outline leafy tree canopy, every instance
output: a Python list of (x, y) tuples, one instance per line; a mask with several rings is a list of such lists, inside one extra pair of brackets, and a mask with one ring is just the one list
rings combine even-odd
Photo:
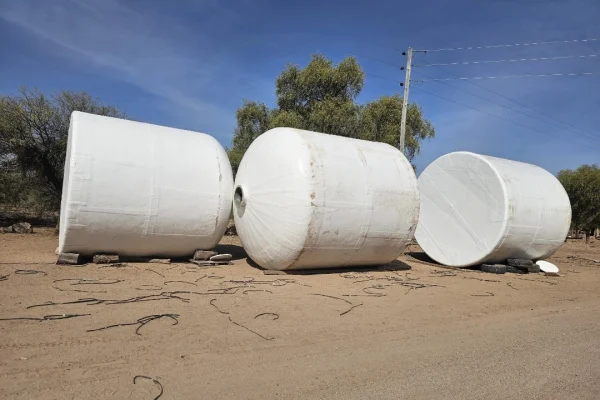
[[(402, 101), (400, 95), (386, 96), (362, 105), (355, 102), (363, 87), (364, 74), (354, 57), (348, 57), (336, 65), (322, 55), (313, 55), (308, 65), (302, 69), (294, 65), (288, 65), (276, 80), (277, 107), (270, 109), (261, 102), (245, 101), (236, 114), (237, 122), (232, 145), (228, 153), (235, 172), (245, 151), (256, 137), (268, 130), (277, 127), (291, 127), (342, 136), (382, 142), (397, 146), (399, 141)], [(408, 105), (407, 116), (405, 154), (411, 162), (420, 151), (420, 144), (424, 139), (435, 137), (435, 131), (431, 123), (424, 118), (420, 107), (413, 103)]]
[(84, 92), (62, 91), (49, 97), (36, 90), (21, 88), (18, 96), (0, 96), (0, 185), (4, 188), (0, 192), (0, 204), (25, 206), (30, 205), (42, 206), (47, 210), (58, 210), (60, 205), (67, 139), (71, 113), (77, 111), (115, 117), (124, 118), (125, 114), (115, 107), (103, 103)]
[(575, 229), (582, 229), (590, 233), (596, 228), (600, 227), (600, 167), (596, 164), (592, 165), (583, 165), (575, 170), (563, 170), (558, 173), (558, 178), (567, 192), (571, 203), (572, 211), (572, 223)]

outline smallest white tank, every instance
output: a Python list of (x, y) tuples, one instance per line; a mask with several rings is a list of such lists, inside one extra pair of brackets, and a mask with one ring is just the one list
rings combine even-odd
[(421, 174), (418, 180), (421, 200), (420, 217), (415, 236), (419, 244), (429, 257), (444, 265), (462, 267), (486, 263), (502, 262), (509, 258), (540, 260), (551, 256), (563, 243), (571, 223), (571, 207), (568, 196), (559, 181), (551, 174), (542, 168), (529, 164), (467, 152), (456, 152), (442, 156), (429, 165)]

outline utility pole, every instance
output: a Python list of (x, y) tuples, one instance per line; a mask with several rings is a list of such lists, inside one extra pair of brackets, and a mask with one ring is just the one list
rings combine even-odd
[(413, 49), (409, 47), (407, 52), (402, 53), (407, 56), (406, 73), (404, 83), (400, 85), (404, 87), (404, 93), (402, 107), (401, 125), (400, 132), (400, 136), (399, 149), (404, 155), (405, 143), (406, 120), (407, 114), (410, 80)]

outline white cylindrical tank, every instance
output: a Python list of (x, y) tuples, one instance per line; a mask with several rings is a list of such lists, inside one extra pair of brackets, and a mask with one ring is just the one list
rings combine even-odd
[(466, 152), (456, 152), (442, 156), (429, 165), (418, 178), (421, 202), (419, 223), (415, 235), (420, 247), (435, 261), (448, 266), (462, 267), (486, 263), (502, 262), (509, 258), (538, 260), (551, 256), (564, 242), (571, 223), (571, 208), (569, 198), (559, 181), (551, 174), (542, 168), (524, 163)]
[(383, 264), (395, 260), (413, 237), (418, 218), (419, 198), (415, 173), (411, 165), (401, 152), (389, 145), (289, 128), (275, 128), (258, 137), (244, 155), (235, 180), (234, 215), (237, 232), (248, 255), (263, 268), (280, 270), (311, 269), (341, 266)]
[(74, 112), (71, 117), (68, 140), (60, 217), (59, 252), (71, 252), (89, 255), (100, 253), (115, 253), (125, 256), (153, 256), (180, 257), (192, 255), (195, 249), (213, 249), (222, 237), (227, 226), (231, 211), (233, 184), (232, 170), (226, 153), (217, 140), (206, 134), (78, 112)]

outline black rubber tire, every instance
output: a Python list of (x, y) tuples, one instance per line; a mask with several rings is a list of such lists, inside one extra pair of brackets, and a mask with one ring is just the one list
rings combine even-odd
[(514, 267), (521, 268), (528, 268), (534, 264), (532, 260), (520, 259), (508, 259), (507, 261), (507, 265)]
[(506, 266), (506, 272), (508, 273), (523, 274), (527, 272), (519, 268), (510, 266)]
[(540, 271), (540, 266), (534, 263), (529, 267), (527, 268), (527, 272), (530, 273), (539, 273)]
[(507, 272), (507, 268), (505, 265), (497, 264), (492, 265), (488, 264), (482, 264), (480, 268), (481, 271), (489, 273), (500, 274), (504, 274)]

